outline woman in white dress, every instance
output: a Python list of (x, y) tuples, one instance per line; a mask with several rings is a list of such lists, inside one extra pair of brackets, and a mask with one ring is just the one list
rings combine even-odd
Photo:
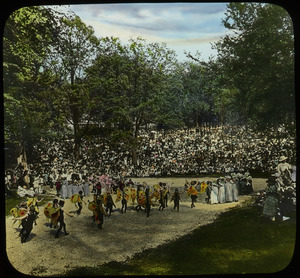
[(61, 197), (62, 199), (66, 199), (67, 197), (67, 180), (64, 180), (62, 183), (61, 193)]
[(225, 179), (226, 179), (225, 186), (225, 202), (232, 202), (233, 200), (233, 196), (232, 183), (230, 181), (230, 176), (226, 176)]
[(218, 204), (218, 190), (219, 192), (217, 184), (213, 182), (212, 185), (211, 189), (210, 202), (212, 204)]
[(78, 194), (79, 190), (78, 189), (78, 184), (77, 180), (74, 180), (72, 184), (72, 195), (77, 194)]
[(72, 195), (72, 181), (68, 180), (70, 181), (67, 181), (66, 185), (67, 189), (67, 193), (66, 198), (70, 198)]
[(232, 185), (232, 189), (233, 201), (238, 202), (239, 198), (239, 184), (237, 180), (238, 179), (234, 179), (231, 181)]
[(221, 178), (217, 180), (218, 188), (219, 188), (218, 193), (218, 200), (220, 204), (225, 203), (225, 180), (224, 182), (223, 177), (221, 180)]
[(87, 177), (85, 180), (84, 186), (83, 184), (84, 195), (87, 197), (91, 196), (90, 195), (90, 189), (88, 179)]

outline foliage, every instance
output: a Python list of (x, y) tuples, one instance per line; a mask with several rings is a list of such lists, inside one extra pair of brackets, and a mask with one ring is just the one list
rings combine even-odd
[(120, 136), (124, 139), (125, 146), (132, 151), (133, 159), (135, 162), (136, 158), (135, 150), (138, 143), (138, 134), (141, 127), (151, 123), (155, 123), (158, 118), (160, 102), (163, 98), (166, 91), (167, 74), (172, 68), (172, 63), (174, 63), (174, 53), (166, 48), (164, 45), (154, 44), (146, 44), (145, 40), (139, 38), (130, 41), (129, 45), (121, 45), (120, 41), (116, 38), (103, 38), (100, 43), (99, 52), (93, 65), (87, 71), (87, 81), (91, 90), (91, 94), (98, 100), (101, 107), (98, 120), (100, 123), (103, 122), (107, 128), (111, 130), (112, 141)]
[(232, 32), (214, 45), (218, 52), (218, 61), (221, 65), (221, 72), (225, 77), (228, 87), (236, 88), (236, 92), (233, 103), (241, 118), (245, 122), (262, 130), (279, 124), (294, 125), (295, 109), (294, 76), (294, 40), (292, 20), (286, 10), (277, 5), (253, 3), (229, 3), (228, 7), (222, 24)]
[(47, 58), (50, 52), (50, 46), (54, 41), (53, 34), (57, 27), (52, 10), (41, 7), (25, 7), (14, 12), (9, 18), (6, 23), (3, 40), (3, 64), (4, 104), (4, 114), (5, 124), (4, 133), (6, 142), (15, 143), (19, 145), (20, 152), (24, 152), (26, 147), (31, 154), (33, 150), (33, 144), (37, 142), (43, 133), (47, 133), (53, 123), (49, 107), (51, 104), (45, 100), (45, 91), (48, 85), (47, 80), (40, 78), (41, 75), (40, 70), (42, 65)]
[(39, 157), (36, 146), (42, 146), (40, 139), (59, 140), (71, 139), (74, 143), (73, 153), (77, 159), (82, 141), (97, 136), (117, 148), (122, 144), (123, 148), (132, 152), (133, 162), (137, 160), (136, 149), (139, 143), (138, 136), (140, 130), (152, 126), (160, 128), (170, 128), (195, 127), (206, 122), (213, 124), (246, 124), (261, 131), (272, 140), (274, 134), (280, 146), (280, 137), (284, 136), (289, 139), (295, 137), (294, 42), (292, 20), (283, 8), (271, 4), (249, 3), (230, 3), (222, 23), (230, 32), (213, 46), (218, 50), (218, 58), (203, 62), (201, 56), (188, 53), (186, 62), (179, 63), (173, 50), (167, 48), (166, 44), (148, 43), (142, 38), (131, 39), (127, 44), (122, 44), (118, 38), (97, 38), (92, 27), (87, 25), (74, 13), (62, 14), (48, 7), (36, 6), (22, 8), (14, 12), (6, 22), (3, 39), (4, 99), (4, 128), (5, 142), (18, 145), (20, 153), (27, 150), (30, 161)]

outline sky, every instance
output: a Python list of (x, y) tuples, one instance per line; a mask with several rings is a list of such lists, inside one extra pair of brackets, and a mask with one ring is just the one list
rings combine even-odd
[(156, 42), (160, 43), (165, 42), (168, 48), (175, 50), (178, 60), (182, 61), (186, 60), (185, 51), (195, 55), (196, 51), (201, 52), (201, 58), (207, 62), (209, 56), (218, 54), (211, 47), (211, 43), (216, 42), (228, 32), (226, 28), (222, 26), (221, 21), (225, 16), (226, 7), (226, 3), (191, 3), (183, 2), (181, 3), (153, 3), (113, 4), (79, 5), (71, 5), (63, 7), (63, 9), (74, 11), (86, 24), (92, 26), (97, 37), (101, 37), (112, 36), (120, 38), (121, 42), (125, 44), (132, 38), (142, 37), (148, 43)]

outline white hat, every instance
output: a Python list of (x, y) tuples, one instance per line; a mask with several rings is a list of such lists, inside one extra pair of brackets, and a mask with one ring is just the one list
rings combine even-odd
[(286, 160), (288, 158), (284, 156), (281, 156), (279, 159), (280, 162)]

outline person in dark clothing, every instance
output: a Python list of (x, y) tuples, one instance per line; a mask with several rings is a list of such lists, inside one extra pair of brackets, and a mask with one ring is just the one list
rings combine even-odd
[(145, 191), (146, 200), (145, 207), (145, 212), (147, 213), (147, 217), (149, 217), (151, 207), (149, 193), (149, 188), (147, 187)]
[(78, 210), (76, 211), (78, 215), (80, 215), (82, 208), (82, 203), (83, 201), (86, 205), (86, 203), (83, 199), (83, 194), (82, 196), (83, 192), (80, 190), (78, 193), (80, 197), (80, 201), (77, 202), (78, 206)]
[(108, 216), (111, 216), (111, 213), (114, 205), (115, 209), (116, 207), (114, 203), (111, 195), (109, 191), (107, 194), (107, 200), (106, 209), (106, 213), (108, 213)]
[(100, 196), (101, 194), (101, 184), (102, 183), (98, 182), (95, 187), (96, 187), (96, 192), (97, 196)]
[(64, 210), (63, 207), (65, 202), (61, 200), (62, 201), (59, 201), (60, 210), (59, 211), (60, 215), (59, 213), (58, 223), (59, 221), (59, 227), (55, 236), (55, 238), (58, 238), (59, 236), (59, 234), (62, 228), (64, 229), (65, 236), (66, 235), (70, 234), (68, 233), (67, 233), (66, 229), (66, 225), (64, 221), (64, 212), (69, 216), (72, 217), (74, 216), (70, 214), (65, 211)]
[(61, 189), (61, 184), (60, 180), (57, 180), (55, 184), (57, 193), (57, 196), (59, 196), (59, 193)]
[(122, 204), (121, 210), (122, 214), (124, 211), (126, 214), (127, 206), (127, 201), (126, 196), (127, 196), (129, 195), (125, 193), (125, 190), (123, 190), (122, 193), (122, 202), (121, 200)]
[(182, 201), (180, 195), (178, 191), (178, 188), (175, 188), (175, 191), (171, 199), (171, 201), (174, 201), (174, 211), (177, 207), (177, 212), (179, 212), (179, 202)]
[(97, 199), (96, 202), (97, 206), (95, 216), (95, 220), (98, 226), (98, 229), (101, 230), (102, 230), (102, 226), (104, 221), (103, 215), (107, 215), (107, 214), (104, 210), (102, 205), (102, 201), (99, 199)]
[(33, 228), (33, 224), (35, 221), (37, 215), (34, 207), (30, 207), (29, 212), (25, 215), (23, 217), (17, 218), (12, 219), (15, 220), (22, 220), (21, 225), (22, 223), (22, 228), (19, 235), (21, 238), (21, 243), (25, 243), (29, 236)]
[(162, 210), (162, 212), (165, 207), (164, 195), (164, 191), (161, 187), (160, 192), (160, 196), (159, 201), (160, 203), (159, 210)]

